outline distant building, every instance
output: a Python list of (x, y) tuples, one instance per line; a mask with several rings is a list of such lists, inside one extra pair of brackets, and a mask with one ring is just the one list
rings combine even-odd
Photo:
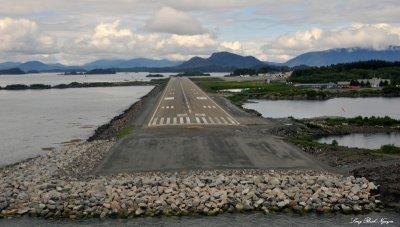
[(334, 83), (310, 83), (308, 84), (296, 84), (293, 86), (301, 88), (306, 88), (323, 89), (328, 89), (335, 88), (338, 86)]
[(381, 82), (382, 83), (386, 83), (385, 82), (390, 85), (391, 81), (390, 79), (384, 79), (373, 77), (375, 78), (369, 79), (359, 79), (358, 82), (361, 83), (365, 84), (369, 83), (371, 86), (371, 87), (375, 88), (380, 87)]
[(338, 82), (337, 83), (337, 87), (340, 88), (350, 88), (350, 82), (348, 81), (340, 81)]
[(266, 80), (275, 81), (283, 81), (290, 77), (292, 73), (292, 71), (288, 72), (284, 72), (270, 73), (263, 73), (258, 75), (258, 76), (263, 77), (265, 77)]

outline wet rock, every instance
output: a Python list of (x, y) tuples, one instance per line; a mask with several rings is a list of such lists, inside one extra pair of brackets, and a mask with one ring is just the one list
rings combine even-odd
[[(332, 211), (353, 212), (361, 212), (365, 210), (376, 210), (380, 202), (373, 196), (372, 191), (376, 188), (374, 184), (363, 178), (345, 177), (339, 175), (312, 171), (286, 170), (226, 170), (196, 171), (169, 173), (127, 173), (110, 176), (93, 176), (88, 174), (114, 142), (110, 141), (94, 141), (96, 142), (76, 145), (9, 167), (0, 170), (0, 217), (28, 214), (49, 218), (57, 218), (66, 217), (77, 219), (93, 217), (105, 218), (109, 216), (126, 218), (132, 216), (151, 215), (183, 215), (197, 213), (212, 215), (224, 212), (260, 210), (266, 213), (273, 211), (289, 211), (302, 212), (315, 211), (323, 213)], [(14, 179), (25, 179), (18, 182)]]
[(277, 206), (280, 208), (282, 208), (289, 204), (290, 202), (290, 201), (286, 199), (282, 201), (277, 203)]

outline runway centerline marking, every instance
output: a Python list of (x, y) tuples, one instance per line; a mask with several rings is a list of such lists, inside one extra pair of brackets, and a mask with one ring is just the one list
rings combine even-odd
[[(181, 126), (198, 125), (239, 125), (240, 123), (219, 105), (214, 99), (210, 97), (194, 83), (194, 82), (187, 78), (176, 78), (172, 77), (166, 86), (148, 123), (149, 128), (150, 127)], [(175, 92), (171, 91), (174, 86)]]
[(183, 86), (181, 80), (179, 80), (179, 81), (181, 88), (185, 101), (185, 103), (188, 109), (190, 115), (191, 111), (190, 106), (188, 100), (186, 96), (186, 94), (183, 88)]

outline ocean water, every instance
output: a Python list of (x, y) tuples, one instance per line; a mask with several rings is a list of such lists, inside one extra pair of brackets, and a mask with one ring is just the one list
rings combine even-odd
[(374, 97), (372, 98), (335, 98), (323, 101), (295, 100), (251, 100), (251, 103), (246, 103), (243, 108), (253, 109), (261, 113), (263, 117), (272, 118), (276, 118), (293, 117), (298, 119), (319, 117), (324, 116), (333, 116), (352, 117), (361, 116), (365, 117), (374, 116), (388, 116), (396, 119), (400, 119), (400, 98), (390, 98)]
[(86, 139), (93, 134), (94, 130), (100, 125), (106, 123), (115, 116), (121, 113), (140, 98), (148, 93), (153, 87), (151, 86), (133, 86), (131, 87), (80, 88), (64, 89), (34, 90), (12, 91), (0, 90), (0, 166), (2, 166), (36, 156), (44, 152), (41, 148), (58, 147), (63, 143), (75, 139)]

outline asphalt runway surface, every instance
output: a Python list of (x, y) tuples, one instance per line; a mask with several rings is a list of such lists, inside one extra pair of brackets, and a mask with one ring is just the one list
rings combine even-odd
[(142, 111), (137, 118), (139, 122), (131, 123), (134, 127), (133, 133), (120, 140), (109, 152), (96, 171), (97, 174), (116, 174), (124, 172), (196, 170), (221, 169), (302, 169), (325, 170), (330, 169), (296, 147), (271, 134), (269, 130), (279, 124), (270, 120), (254, 116), (233, 105), (222, 97), (210, 97), (188, 78), (172, 77), (163, 90), (153, 97), (149, 98)]
[(176, 77), (172, 77), (166, 87), (148, 123), (148, 127), (176, 126), (177, 125), (239, 125), (239, 122), (213, 100), (188, 78)]

